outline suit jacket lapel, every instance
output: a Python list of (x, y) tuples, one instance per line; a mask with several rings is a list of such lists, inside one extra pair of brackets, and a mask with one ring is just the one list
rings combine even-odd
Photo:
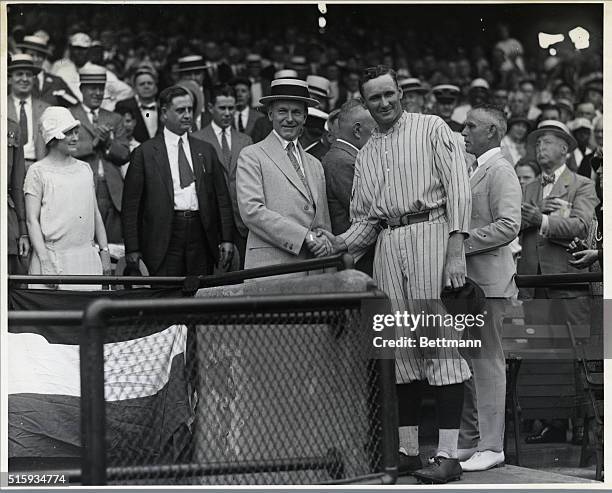
[(174, 196), (172, 176), (168, 157), (168, 153), (162, 133), (154, 138), (155, 142), (154, 147), (155, 151), (154, 158), (163, 182), (166, 187), (171, 202), (174, 203)]
[(318, 203), (318, 198), (316, 178), (314, 175), (313, 165), (310, 160), (311, 158), (303, 149), (300, 144), (299, 149), (303, 165), (305, 177), (308, 184), (309, 190), (314, 204)]
[[(203, 154), (196, 149), (197, 145), (197, 140), (188, 136), (192, 162), (194, 173), (196, 185), (196, 191), (200, 192), (204, 190), (204, 182), (206, 171), (205, 166), (205, 162)], [(199, 206), (202, 208), (202, 205)]]
[(336, 140), (332, 145), (332, 147), (335, 147), (343, 150), (349, 154), (353, 159), (357, 159), (356, 158), (358, 151), (354, 148), (350, 146), (343, 142), (339, 141)]
[(204, 139), (213, 145), (216, 151), (220, 161), (223, 165), (222, 158), (222, 150), (211, 124), (203, 128)]
[(95, 131), (83, 107), (79, 104), (73, 108), (73, 113), (76, 119), (80, 120), (81, 126), (91, 134), (92, 138), (95, 138)]
[(289, 158), (285, 152), (279, 140), (273, 132), (271, 132), (262, 143), (262, 148), (280, 170), (295, 187), (308, 199), (309, 195), (304, 185), (293, 166)]
[(230, 164), (236, 162), (240, 149), (239, 141), (241, 136), (239, 132), (231, 128), (231, 141), (230, 160)]
[(488, 170), (494, 162), (495, 162), (502, 156), (501, 152), (497, 152), (489, 157), (482, 165), (478, 167), (474, 175), (471, 177), (470, 182), (471, 188), (474, 189), (478, 184), (485, 177)]
[(559, 178), (560, 179), (556, 180), (548, 197), (560, 197), (565, 196), (570, 185), (574, 180), (572, 172), (566, 166), (566, 168)]
[(8, 118), (12, 119), (13, 120), (19, 125), (19, 118), (16, 111), (13, 98), (12, 97), (8, 97), (6, 101), (7, 101), (7, 108)]

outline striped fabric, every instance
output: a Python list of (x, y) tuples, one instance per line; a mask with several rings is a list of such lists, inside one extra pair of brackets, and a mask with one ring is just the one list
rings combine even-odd
[[(375, 131), (370, 139), (357, 155), (350, 211), (352, 224), (348, 231), (341, 235), (353, 256), (360, 257), (368, 246), (377, 241), (373, 276), (378, 285), (390, 297), (394, 311), (444, 313), (443, 307), (438, 302), (442, 288), (448, 236), (453, 232), (468, 233), (471, 211), (471, 193), (465, 157), (458, 138), (438, 116), (404, 113), (388, 132)], [(403, 348), (397, 352), (396, 366), (398, 382), (403, 383), (426, 379), (431, 385), (446, 385), (462, 382), (470, 378), (469, 367), (456, 348), (437, 348), (434, 354), (425, 354), (419, 349)], [(424, 210), (430, 210), (430, 221), (381, 232), (379, 222)], [(437, 327), (428, 329), (429, 334), (402, 332), (398, 329), (397, 336), (423, 336), (458, 339), (462, 333), (452, 328)]]

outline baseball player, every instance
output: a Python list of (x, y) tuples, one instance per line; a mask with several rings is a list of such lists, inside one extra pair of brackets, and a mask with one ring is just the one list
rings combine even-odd
[[(357, 156), (350, 213), (352, 224), (349, 230), (337, 237), (327, 234), (335, 252), (346, 250), (358, 257), (371, 244), (375, 242), (374, 277), (379, 287), (387, 293), (395, 309), (429, 313), (440, 310), (438, 300), (443, 286), (461, 287), (465, 281), (465, 256), (463, 244), (468, 232), (471, 207), (471, 194), (466, 163), (461, 150), (449, 127), (438, 116), (407, 113), (401, 109), (402, 92), (398, 85), (395, 72), (384, 65), (365, 70), (360, 86), (362, 97), (378, 126)], [(418, 348), (401, 348), (396, 355), (396, 363), (400, 409), (400, 474), (410, 473), (426, 482), (443, 483), (461, 478), (461, 469), (457, 456), (457, 441), (463, 400), (464, 382), (470, 378), (469, 367), (456, 348), (439, 349), (433, 357)], [(439, 441), (436, 456), (423, 467), (419, 458), (418, 436), (419, 414), (424, 383), (429, 383), (434, 389), (439, 425)], [(438, 337), (457, 340), (461, 333), (453, 328), (438, 327)]]

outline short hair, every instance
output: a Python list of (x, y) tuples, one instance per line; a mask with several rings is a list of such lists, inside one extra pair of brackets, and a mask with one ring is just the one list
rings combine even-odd
[(188, 90), (182, 87), (177, 85), (173, 85), (163, 90), (159, 95), (160, 107), (167, 107), (171, 105), (173, 99), (177, 97), (188, 96), (193, 97)]
[(120, 108), (115, 108), (115, 112), (119, 114), (119, 115), (123, 117), (124, 115), (128, 114), (134, 119), (138, 118), (137, 117), (137, 113), (139, 113), (138, 109), (135, 107), (127, 105), (123, 106), (120, 106)]
[(214, 86), (211, 91), (211, 97), (210, 102), (214, 105), (216, 101), (217, 97), (222, 96), (235, 98), (236, 96), (234, 88), (230, 85), (226, 84), (220, 84)]
[(334, 109), (334, 110), (330, 112), (328, 116), (327, 121), (328, 128), (335, 124), (335, 123), (339, 118), (339, 114), (340, 116), (341, 109)]
[(364, 69), (361, 77), (359, 83), (359, 91), (362, 97), (364, 97), (363, 88), (364, 84), (370, 80), (389, 74), (391, 76), (396, 86), (399, 91), (399, 86), (397, 78), (397, 73), (391, 68), (385, 65), (377, 65), (377, 66)]
[(526, 157), (520, 158), (517, 162), (514, 167), (515, 169), (521, 166), (525, 166), (529, 167), (533, 170), (536, 177), (540, 175), (541, 173), (541, 169), (536, 160)]
[(234, 88), (238, 85), (245, 85), (250, 88), (251, 88), (251, 81), (247, 78), (235, 78), (230, 82), (231, 84)]
[(365, 105), (362, 100), (358, 99), (353, 99), (346, 102), (341, 106), (340, 111), (338, 115), (339, 124), (342, 126), (346, 125), (350, 122), (351, 118), (354, 113), (358, 108), (363, 110), (368, 111)]
[(499, 135), (500, 139), (506, 134), (507, 130), (507, 120), (503, 110), (498, 106), (491, 104), (481, 104), (483, 105), (478, 105), (471, 110), (472, 111), (480, 110), (486, 113), (491, 119)]

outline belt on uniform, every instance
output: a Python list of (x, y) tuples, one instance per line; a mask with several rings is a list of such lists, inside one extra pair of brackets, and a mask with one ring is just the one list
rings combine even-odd
[(382, 228), (394, 229), (400, 227), (409, 225), (428, 221), (430, 216), (430, 210), (413, 213), (409, 213), (401, 216), (397, 218), (390, 218), (381, 221)]
[(175, 217), (186, 218), (199, 217), (199, 211), (197, 210), (176, 210), (175, 209), (174, 214)]

